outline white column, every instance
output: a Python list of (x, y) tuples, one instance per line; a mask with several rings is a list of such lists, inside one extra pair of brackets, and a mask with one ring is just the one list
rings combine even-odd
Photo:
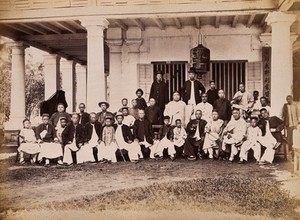
[(142, 43), (142, 40), (138, 39), (128, 39), (124, 42), (125, 44), (122, 49), (122, 83), (123, 83), (122, 87), (122, 91), (125, 97), (129, 98), (129, 104), (131, 99), (136, 98), (136, 94), (135, 93), (138, 88), (139, 83), (138, 80), (137, 64), (139, 63), (140, 59), (140, 47)]
[(74, 110), (74, 93), (73, 95), (74, 90), (74, 86), (73, 67), (73, 61), (71, 60), (61, 59), (61, 63), (62, 81), (62, 90), (65, 91), (65, 95), (68, 106), (66, 110), (67, 112), (72, 113)]
[(86, 66), (84, 65), (76, 64), (76, 110), (75, 108), (76, 112), (78, 110), (78, 106), (81, 102), (82, 103), (86, 104), (87, 95), (87, 75)]
[(49, 98), (58, 90), (60, 86), (60, 81), (59, 83), (60, 77), (59, 79), (60, 69), (60, 56), (59, 56), (55, 54), (45, 54), (44, 57), (44, 71), (45, 91), (45, 100)]
[(286, 101), (286, 96), (292, 94), (293, 76), (293, 72), (291, 64), (292, 56), (291, 50), (292, 48), (290, 29), (291, 24), (295, 21), (297, 15), (290, 14), (286, 14), (282, 12), (271, 12), (266, 19), (267, 23), (272, 26), (272, 40), (271, 44), (272, 48), (271, 63), (271, 110), (272, 108), (271, 114), (279, 116), (283, 105)]
[(99, 110), (98, 103), (101, 101), (105, 101), (106, 99), (105, 72), (104, 74), (104, 41), (103, 30), (107, 28), (109, 23), (106, 19), (97, 17), (90, 17), (88, 18), (81, 19), (81, 23), (87, 30), (87, 72), (88, 70), (87, 77), (87, 102), (86, 104), (88, 113), (89, 112), (93, 111), (97, 112)]
[(121, 105), (121, 99), (124, 98), (124, 95), (121, 88), (122, 88), (122, 77), (121, 56), (121, 51), (123, 40), (108, 40), (106, 41), (110, 49), (110, 56), (109, 77), (109, 102), (111, 107), (110, 108), (112, 112), (118, 111)]
[(11, 95), (10, 112), (9, 121), (4, 125), (6, 130), (13, 130), (22, 128), (22, 122), (25, 117), (25, 50), (26, 46), (21, 42), (16, 42), (12, 43), (9, 43), (9, 47), (10, 45), (12, 50), (11, 71)]

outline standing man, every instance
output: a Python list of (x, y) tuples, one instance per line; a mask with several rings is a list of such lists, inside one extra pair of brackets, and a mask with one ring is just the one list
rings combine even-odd
[(129, 113), (129, 109), (128, 107), (124, 107), (120, 110), (123, 110), (121, 111), (123, 115), (123, 122), (122, 122), (123, 124), (129, 126), (127, 127), (132, 128), (134, 123), (136, 119), (131, 115)]
[(210, 88), (207, 92), (207, 102), (211, 104), (212, 106), (215, 101), (216, 100), (219, 98), (218, 93), (218, 89), (216, 89), (215, 82), (213, 79), (211, 82), (210, 80)]
[(90, 115), (86, 112), (85, 111), (85, 105), (84, 103), (80, 103), (79, 106), (79, 115), (80, 119), (79, 120), (79, 124), (80, 124), (84, 125), (90, 121)]
[(124, 98), (121, 100), (122, 106), (119, 110), (119, 112), (122, 112), (122, 108), (125, 107), (129, 106), (128, 105), (128, 99), (126, 98)]
[(113, 119), (112, 123), (114, 123), (114, 114), (106, 110), (109, 108), (109, 103), (105, 102), (99, 102), (98, 104), (102, 111), (98, 113), (97, 114), (98, 121), (102, 124), (103, 127), (105, 124), (105, 119), (107, 116)]
[(188, 135), (187, 139), (185, 140), (184, 149), (184, 155), (188, 157), (186, 158), (193, 161), (196, 160), (196, 156), (198, 152), (199, 154), (199, 159), (202, 159), (201, 153), (203, 145), (205, 133), (205, 127), (207, 123), (206, 121), (201, 119), (202, 115), (202, 114), (201, 110), (196, 110), (195, 115), (196, 119), (190, 121), (187, 126), (186, 130)]
[(219, 119), (222, 119), (224, 122), (225, 127), (229, 121), (230, 121), (232, 112), (231, 109), (231, 105), (229, 100), (225, 98), (224, 90), (219, 90), (218, 93), (219, 99), (218, 99), (214, 102), (213, 107), (218, 113), (219, 115)]
[(156, 102), (154, 98), (150, 98), (149, 103), (150, 104), (145, 110), (146, 118), (150, 121), (152, 125), (158, 125), (162, 124), (162, 113), (160, 107), (156, 105)]
[(188, 80), (185, 82), (181, 92), (182, 92), (183, 101), (187, 104), (186, 115), (186, 120), (189, 120), (193, 112), (196, 105), (201, 102), (201, 94), (205, 93), (205, 88), (201, 82), (195, 79), (195, 73), (194, 68), (190, 68), (189, 73), (189, 80)]
[(67, 119), (68, 123), (70, 122), (71, 118), (69, 114), (65, 112), (65, 107), (63, 103), (58, 103), (57, 108), (57, 112), (54, 113), (50, 118), (49, 122), (56, 128), (57, 125), (60, 120), (61, 117), (63, 117)]
[(152, 83), (150, 91), (149, 102), (151, 98), (154, 98), (156, 102), (156, 105), (160, 108), (161, 114), (162, 114), (165, 108), (165, 106), (169, 101), (168, 86), (163, 80), (163, 76), (162, 72), (158, 71), (156, 74), (156, 78), (154, 82)]
[(290, 94), (286, 97), (287, 103), (284, 104), (282, 111), (282, 120), (283, 118), (285, 128), (287, 132), (287, 140), (290, 153), (291, 151), (292, 158), (292, 160), (294, 156), (293, 143), (293, 131), (298, 128), (297, 127), (300, 122), (300, 113), (297, 104), (294, 104), (293, 102), (293, 98)]

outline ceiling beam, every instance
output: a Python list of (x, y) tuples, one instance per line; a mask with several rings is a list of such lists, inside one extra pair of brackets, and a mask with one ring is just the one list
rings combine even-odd
[(265, 14), (261, 20), (259, 24), (260, 27), (263, 27), (265, 23), (265, 19), (267, 18), (268, 14)]
[(77, 29), (82, 30), (86, 30), (86, 28), (84, 27), (78, 22), (74, 20), (66, 20), (65, 22)]
[(50, 24), (45, 23), (41, 22), (38, 22), (34, 24), (48, 30), (49, 31), (53, 32), (57, 34), (61, 34), (62, 32), (60, 29)]
[(153, 18), (153, 20), (160, 29), (163, 30), (165, 29), (165, 25), (163, 23), (160, 18)]
[(56, 41), (67, 40), (79, 40), (88, 38), (86, 33), (77, 33), (75, 34), (57, 34), (41, 35), (25, 36), (21, 38), (28, 41), (47, 41), (51, 40), (53, 41), (58, 40)]
[(115, 19), (117, 20), (113, 20), (114, 23), (122, 29), (126, 31), (127, 29), (128, 31), (128, 26), (121, 21), (120, 19)]
[(31, 30), (18, 25), (19, 24), (3, 24), (6, 26), (12, 29), (23, 32), (24, 33), (30, 35), (34, 35), (35, 33), (35, 32)]
[(200, 29), (201, 28), (201, 24), (200, 17), (196, 16), (195, 19), (195, 24), (197, 29)]
[(256, 15), (254, 14), (253, 14), (249, 16), (246, 27), (249, 28), (251, 27), (254, 19)]
[(68, 31), (72, 33), (76, 33), (77, 31), (75, 28), (68, 24), (63, 22), (64, 21), (57, 22), (59, 21), (54, 21), (56, 22), (51, 23), (57, 27), (61, 28)]
[(266, 22), (265, 24), (262, 29), (263, 29), (263, 33), (270, 33), (272, 29), (270, 25), (266, 25), (268, 24)]
[(236, 15), (233, 17), (232, 26), (234, 28), (235, 28), (238, 22), (239, 17), (240, 16)]
[(43, 30), (45, 29), (40, 28), (28, 23), (20, 23), (20, 25), (27, 28), (32, 30), (36, 32), (44, 35), (48, 34), (47, 31)]
[(175, 24), (178, 29), (182, 29), (182, 25), (179, 18), (174, 18)]
[(215, 23), (215, 27), (218, 28), (219, 28), (220, 24), (220, 16), (216, 16)]
[(145, 30), (145, 26), (141, 20), (139, 19), (133, 19), (133, 21), (143, 32)]

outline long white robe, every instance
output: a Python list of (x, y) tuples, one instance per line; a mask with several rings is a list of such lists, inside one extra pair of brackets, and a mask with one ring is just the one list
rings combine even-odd
[(214, 146), (217, 147), (216, 140), (220, 138), (220, 134), (224, 121), (220, 119), (215, 120), (217, 121), (212, 120), (208, 121), (208, 122), (205, 127), (205, 131), (206, 133), (203, 146), (203, 149), (205, 153), (209, 152), (209, 158), (213, 158), (213, 148)]
[(180, 119), (183, 125), (184, 123), (185, 125), (185, 111), (186, 105), (183, 101), (179, 100), (180, 101), (172, 101), (167, 104), (165, 109), (164, 112), (164, 116), (169, 116), (171, 119), (171, 125), (174, 126), (175, 126), (175, 121), (178, 119)]
[(258, 127), (248, 127), (247, 130), (246, 137), (247, 135), (247, 140), (242, 144), (240, 152), (240, 159), (243, 160), (247, 161), (248, 157), (248, 152), (251, 148), (254, 152), (254, 156), (257, 161), (261, 160), (260, 159), (261, 153), (261, 146), (258, 140), (262, 135), (262, 132), (260, 128)]
[(93, 128), (91, 139), (89, 142), (84, 144), (77, 153), (77, 163), (92, 162), (96, 161), (95, 160), (93, 153), (93, 149), (94, 147), (98, 147), (98, 139), (99, 139), (97, 134), (96, 131), (94, 124), (91, 124)]

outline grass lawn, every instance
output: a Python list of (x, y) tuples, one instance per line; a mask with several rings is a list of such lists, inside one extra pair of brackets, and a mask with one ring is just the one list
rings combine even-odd
[(86, 164), (69, 167), (55, 167), (45, 168), (41, 166), (19, 166), (15, 164), (15, 156), (8, 159), (0, 160), (0, 218), (7, 219), (112, 219), (212, 219), (300, 219), (299, 213), (294, 210), (300, 206), (300, 202), (294, 199), (285, 191), (280, 188), (280, 183), (275, 180), (272, 171), (276, 169), (290, 169), (291, 163), (280, 160), (266, 170), (252, 162), (245, 164), (228, 164), (224, 161), (214, 161), (204, 160), (192, 162), (180, 159), (173, 162), (169, 160), (155, 161), (146, 161), (136, 164), (125, 162), (119, 162), (115, 164)]

